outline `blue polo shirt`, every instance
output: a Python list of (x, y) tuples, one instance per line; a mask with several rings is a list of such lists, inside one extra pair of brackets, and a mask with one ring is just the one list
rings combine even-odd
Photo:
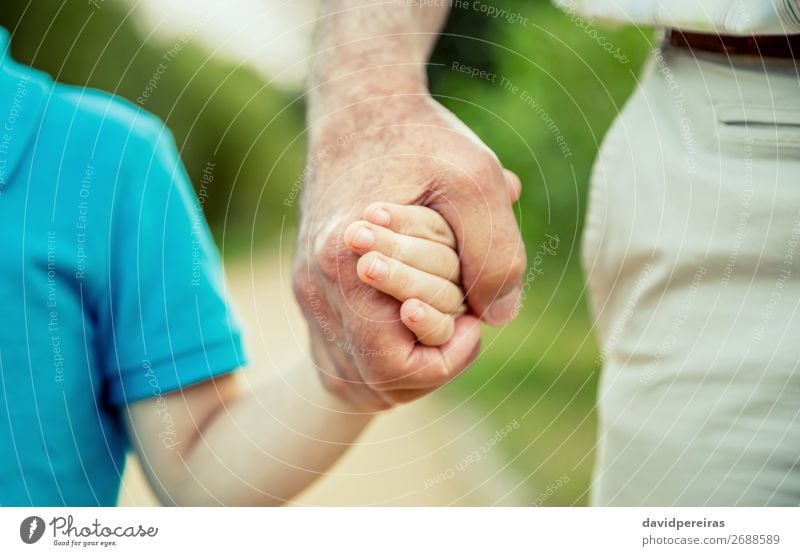
[[(159, 396), (240, 367), (244, 363), (239, 330), (226, 303), (220, 261), (201, 210), (169, 133), (155, 117), (109, 94), (53, 83), (46, 75), (10, 60), (7, 33), (0, 27), (0, 506), (115, 505), (128, 442), (123, 425), (124, 405)], [(163, 441), (168, 444), (175, 425), (164, 419)]]

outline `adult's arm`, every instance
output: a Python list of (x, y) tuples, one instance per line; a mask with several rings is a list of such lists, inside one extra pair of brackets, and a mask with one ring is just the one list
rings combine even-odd
[[(470, 364), (479, 350), (480, 319), (492, 324), (503, 324), (513, 317), (525, 264), (524, 249), (509, 201), (509, 189), (519, 188), (517, 177), (503, 169), (496, 157), (466, 126), (434, 100), (427, 90), (426, 63), (449, 9), (444, 2), (421, 3), (402, 1), (345, 0), (324, 2), (308, 96), (309, 153), (301, 211), (301, 223), (294, 275), (294, 289), (309, 324), (314, 358), (331, 362), (333, 371), (320, 373), (328, 389), (357, 408), (380, 409), (416, 398), (445, 384)], [(462, 278), (470, 313), (458, 319), (454, 339), (440, 348), (421, 346), (399, 321), (399, 303), (359, 283), (354, 256), (344, 244), (343, 231), (373, 201), (426, 205), (442, 213), (455, 233), (462, 264)]]

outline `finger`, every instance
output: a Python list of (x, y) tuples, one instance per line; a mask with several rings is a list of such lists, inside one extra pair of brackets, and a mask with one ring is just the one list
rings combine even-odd
[(370, 251), (377, 251), (393, 259), (424, 272), (438, 276), (456, 283), (460, 280), (460, 262), (455, 250), (441, 243), (397, 233), (389, 229), (364, 221), (357, 221), (348, 226), (344, 233), (345, 243), (355, 252), (362, 255)]
[(521, 194), (522, 186), (521, 182), (518, 176), (513, 172), (507, 169), (503, 169), (506, 184), (509, 190), (510, 197), (512, 204), (519, 200)]
[[(310, 275), (301, 267), (294, 270), (293, 287), (300, 306), (306, 317), (308, 325), (311, 354), (320, 379), (325, 388), (336, 396), (349, 402), (355, 407), (376, 410), (382, 410), (392, 406), (394, 402), (386, 400), (381, 392), (376, 391), (362, 381), (353, 356), (353, 342), (340, 319), (341, 310), (334, 307), (327, 296), (322, 294), (327, 286), (311, 281)], [(363, 286), (355, 272), (355, 265), (351, 263), (344, 270), (353, 277), (341, 276), (356, 287), (353, 292), (356, 296), (368, 296), (374, 303), (376, 295), (382, 295), (370, 288)], [(386, 322), (391, 326), (397, 319), (399, 304), (395, 301), (384, 297), (382, 303), (377, 306), (385, 312)], [(402, 323), (397, 323), (390, 337), (397, 339), (404, 338), (409, 354), (415, 344), (413, 336)], [(381, 318), (380, 311), (372, 310), (371, 315)], [(335, 287), (342, 287), (339, 282)]]
[(351, 403), (354, 407), (358, 407), (379, 411), (390, 408), (395, 402), (386, 399), (382, 392), (377, 391), (365, 384), (358, 373), (350, 354), (335, 344), (317, 334), (311, 334), (311, 354), (319, 378), (324, 387), (337, 397)]
[(407, 402), (423, 396), (435, 388), (444, 384), (462, 372), (478, 354), (481, 332), (480, 322), (473, 315), (463, 315), (455, 319), (455, 333), (446, 344), (438, 347), (430, 347), (416, 341), (414, 334), (399, 318), (401, 304), (373, 288), (366, 286), (339, 308), (345, 333), (345, 342), (337, 352), (350, 354), (357, 368), (360, 382), (388, 405)]
[(458, 312), (463, 303), (463, 293), (459, 287), (447, 280), (424, 272), (373, 251), (361, 257), (357, 264), (357, 272), (360, 279), (365, 283), (403, 302), (411, 298), (417, 298), (445, 313), (453, 313)]
[(379, 388), (384, 398), (393, 402), (395, 394), (406, 397), (410, 389), (420, 389), (427, 391), (438, 388), (454, 379), (472, 363), (479, 353), (481, 329), (479, 320), (471, 315), (464, 315), (455, 319), (455, 327), (453, 335), (449, 341), (438, 347), (428, 346), (418, 343), (404, 363), (408, 371), (404, 377), (382, 383)]
[(483, 160), (474, 160), (460, 181), (456, 180), (431, 200), (431, 207), (444, 216), (457, 238), (461, 263), (462, 281), (471, 311), (489, 324), (498, 325), (508, 322), (515, 316), (520, 293), (526, 258), (521, 235), (509, 199), (509, 189), (504, 172), (494, 157), (483, 157)]
[(455, 327), (455, 316), (441, 312), (421, 300), (415, 299), (409, 299), (402, 304), (400, 313), (402, 321), (415, 335), (420, 342), (427, 346), (438, 346), (444, 344), (452, 337)]
[(377, 225), (382, 226), (401, 234), (434, 241), (448, 246), (452, 248), (456, 248), (456, 239), (446, 220), (436, 211), (430, 208), (417, 205), (404, 205), (382, 202), (370, 204), (364, 211), (362, 218)]

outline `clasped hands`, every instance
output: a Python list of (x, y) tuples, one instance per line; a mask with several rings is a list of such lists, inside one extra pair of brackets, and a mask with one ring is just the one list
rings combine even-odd
[(520, 192), (520, 182), (466, 126), (426, 94), (386, 97), (363, 103), (315, 125), (310, 134), (310, 159), (293, 280), (296, 295), (309, 325), (312, 353), (324, 386), (356, 411), (376, 411), (414, 400), (446, 384), (470, 365), (480, 351), (481, 321), (500, 326), (515, 317), (526, 256), (512, 207)]

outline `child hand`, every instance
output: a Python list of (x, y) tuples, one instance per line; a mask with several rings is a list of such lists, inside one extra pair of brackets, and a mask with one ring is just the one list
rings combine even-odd
[(427, 207), (386, 203), (374, 203), (366, 208), (362, 214), (363, 220), (356, 221), (345, 230), (344, 239), (349, 248), (360, 255), (357, 266), (358, 277), (365, 283), (393, 297), (402, 303), (400, 317), (405, 326), (413, 332), (421, 343), (431, 346), (438, 346), (447, 342), (454, 334), (455, 318), (465, 312), (464, 293), (460, 284), (460, 263), (454, 235), (448, 224), (439, 213)]

